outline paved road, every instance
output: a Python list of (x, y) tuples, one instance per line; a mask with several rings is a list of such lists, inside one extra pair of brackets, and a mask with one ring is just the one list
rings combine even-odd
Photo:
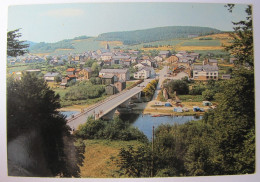
[(93, 116), (98, 114), (98, 117), (101, 117), (109, 112), (124, 102), (138, 93), (142, 91), (142, 89), (153, 79), (146, 79), (145, 81), (138, 86), (135, 87), (129, 90), (126, 90), (110, 97), (104, 101), (102, 101), (89, 108), (87, 108), (84, 112), (74, 116), (74, 118), (69, 119), (67, 122), (68, 125), (73, 129), (77, 129), (80, 124), (84, 124), (86, 121), (88, 117)]
[(161, 70), (160, 71), (157, 75), (158, 80), (159, 79), (156, 90), (154, 94), (153, 99), (154, 100), (157, 98), (158, 94), (159, 93), (162, 86), (163, 82), (166, 78), (165, 75), (167, 74), (168, 70), (168, 66), (163, 66), (165, 67)]

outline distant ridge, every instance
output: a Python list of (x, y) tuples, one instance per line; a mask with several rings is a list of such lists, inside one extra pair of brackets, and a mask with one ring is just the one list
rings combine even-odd
[(191, 35), (195, 35), (200, 36), (218, 33), (223, 33), (220, 30), (208, 27), (188, 26), (169, 26), (165, 27), (160, 27), (148, 29), (131, 31), (113, 32), (100, 34), (96, 39), (96, 40), (107, 41), (121, 41), (126, 45), (138, 44), (156, 41), (173, 39), (178, 38), (188, 38), (190, 34)]

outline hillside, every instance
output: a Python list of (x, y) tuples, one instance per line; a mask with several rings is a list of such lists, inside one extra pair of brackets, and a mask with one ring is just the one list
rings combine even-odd
[(221, 33), (221, 31), (219, 30), (207, 27), (184, 26), (170, 26), (168, 27), (161, 27), (149, 29), (132, 31), (117, 32), (105, 33), (99, 35), (96, 40), (107, 41), (120, 41), (124, 43), (122, 44), (129, 45), (138, 44), (157, 41), (181, 38), (187, 38), (191, 35), (195, 35), (199, 36), (213, 34), (217, 33)]

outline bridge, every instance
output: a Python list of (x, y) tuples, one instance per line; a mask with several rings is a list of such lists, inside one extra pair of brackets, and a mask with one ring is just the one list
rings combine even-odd
[(82, 112), (67, 120), (67, 125), (68, 125), (73, 129), (77, 129), (80, 124), (84, 124), (86, 122), (87, 118), (92, 116), (96, 119), (102, 118), (107, 119), (111, 119), (113, 116), (118, 106), (126, 107), (129, 103), (131, 99), (140, 99), (141, 97), (141, 92), (143, 89), (152, 79), (146, 79), (146, 80), (137, 86), (131, 89), (127, 90), (125, 90), (117, 94), (113, 95), (106, 99), (102, 101), (101, 101), (94, 105), (86, 109)]

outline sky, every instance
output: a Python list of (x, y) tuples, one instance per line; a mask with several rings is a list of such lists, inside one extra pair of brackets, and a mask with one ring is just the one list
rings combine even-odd
[(26, 5), (21, 5), (9, 6), (8, 11), (8, 31), (21, 28), (20, 32), (22, 33), (21, 40), (27, 40), (35, 42), (56, 42), (65, 39), (70, 39), (80, 35), (93, 36), (97, 36), (102, 33), (118, 31), (123, 31), (136, 30), (167, 26), (195, 26), (210, 27), (225, 31), (231, 31), (233, 26), (231, 22), (245, 19), (246, 15), (244, 12), (246, 5), (238, 4), (233, 13), (229, 13), (224, 4), (186, 3), (174, 3), (168, 2), (158, 3), (160, 2), (138, 3), (131, 2), (125, 3), (121, 2), (113, 3), (92, 3), (61, 4), (48, 4)]
[(56, 42), (65, 39), (70, 39), (80, 35), (93, 36), (97, 36), (102, 33), (118, 31), (123, 31), (136, 30), (167, 26), (195, 26), (210, 27), (225, 31), (229, 31), (233, 29), (232, 21), (237, 21), (245, 19), (246, 14), (244, 12), (246, 5), (237, 5), (233, 13), (229, 13), (223, 4), (183, 3), (155, 3), (122, 3), (116, 2), (118, 3), (88, 3), (66, 4), (19, 5), (17, 5), (8, 7), (8, 31), (21, 28), (20, 32), (23, 33), (21, 39), (36, 42)]

